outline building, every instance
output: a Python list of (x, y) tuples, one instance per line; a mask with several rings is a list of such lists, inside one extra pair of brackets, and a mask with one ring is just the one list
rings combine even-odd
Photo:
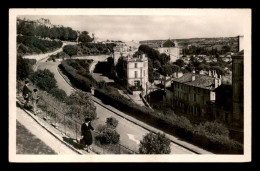
[(164, 53), (170, 56), (170, 62), (174, 62), (178, 59), (179, 59), (182, 54), (182, 48), (178, 45), (177, 41), (173, 41), (169, 39), (167, 40), (157, 40), (151, 41), (153, 40), (147, 41), (140, 41), (139, 43), (143, 45), (146, 45), (154, 49), (159, 51), (159, 53)]
[(222, 85), (221, 85), (214, 90), (216, 97), (215, 103), (214, 103), (213, 107), (213, 111), (214, 119), (227, 125), (230, 125), (232, 122), (232, 84), (224, 84), (222, 81)]
[(148, 85), (148, 59), (144, 54), (137, 57), (134, 57), (129, 55), (127, 59), (127, 83), (128, 83), (127, 87), (135, 93), (134, 91), (136, 91), (136, 93), (143, 92), (143, 94), (146, 94), (146, 92)]
[(216, 72), (216, 71), (211, 72), (211, 71), (207, 74), (209, 75), (204, 75), (196, 74), (194, 70), (192, 73), (187, 73), (180, 77), (174, 78), (172, 79), (173, 99), (173, 103), (172, 105), (176, 112), (177, 111), (187, 114), (195, 115), (195, 116), (211, 118), (213, 117), (212, 112), (212, 105), (215, 101), (215, 94), (214, 90), (219, 86), (221, 85), (221, 74), (219, 77)]
[(245, 45), (244, 42), (244, 36), (242, 35), (240, 36), (238, 36), (238, 47), (239, 49), (238, 50), (239, 52), (243, 50), (244, 50)]
[(114, 60), (114, 65), (116, 66), (117, 63), (119, 58), (121, 57), (125, 57), (129, 55), (132, 56), (134, 52), (134, 51), (131, 46), (129, 46), (125, 43), (117, 43), (115, 47), (113, 49), (114, 52), (113, 52), (112, 56)]
[(244, 50), (243, 50), (233, 56), (232, 57), (232, 78), (233, 96), (233, 114), (232, 118), (237, 127), (243, 128), (244, 107), (244, 103), (243, 105), (244, 99)]
[(167, 40), (158, 47), (155, 49), (157, 50), (161, 53), (164, 53), (170, 56), (170, 62), (174, 62), (181, 57), (180, 56), (180, 55), (182, 51), (180, 47), (179, 47), (177, 42), (176, 41), (174, 42), (169, 39), (170, 40)]

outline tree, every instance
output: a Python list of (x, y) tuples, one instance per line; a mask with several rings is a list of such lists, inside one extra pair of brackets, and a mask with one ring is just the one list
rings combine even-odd
[(107, 126), (113, 129), (115, 129), (116, 128), (118, 124), (118, 119), (117, 121), (114, 117), (110, 117), (106, 119), (106, 122)]
[(19, 80), (23, 80), (27, 78), (28, 78), (28, 77), (30, 73), (29, 65), (21, 56), (17, 56), (17, 79)]
[(165, 135), (165, 134), (158, 133), (156, 134), (152, 133), (147, 133), (143, 139), (140, 143), (139, 152), (142, 154), (170, 154), (171, 150), (170, 145), (170, 141)]
[(154, 66), (153, 64), (154, 68), (159, 69), (161, 66), (161, 64), (159, 60), (155, 60), (154, 62)]
[(172, 70), (172, 66), (168, 64), (169, 65), (163, 65), (159, 70), (159, 71), (162, 75), (167, 76), (172, 75), (173, 71)]
[(72, 100), (69, 101), (73, 103), (71, 104), (70, 105), (70, 113), (75, 115), (76, 113), (77, 115), (77, 116), (80, 120), (84, 120), (87, 117), (93, 119), (91, 120), (95, 120), (97, 115), (96, 112), (96, 108), (93, 101), (91, 101), (90, 96), (91, 95), (89, 95), (83, 91), (79, 90), (78, 90), (74, 92), (68, 97)]
[(159, 55), (159, 60), (160, 60), (162, 65), (164, 65), (168, 63), (169, 63), (170, 59), (170, 56), (164, 53), (163, 53)]
[(179, 66), (179, 67), (183, 67), (185, 64), (183, 60), (182, 59), (178, 59), (173, 63), (175, 64)]
[(79, 37), (78, 41), (84, 43), (84, 44), (88, 42), (92, 42), (93, 40), (94, 39), (90, 37), (88, 32), (87, 31), (83, 31), (79, 36)]
[(149, 57), (148, 60), (148, 78), (150, 83), (153, 83), (154, 81), (153, 70), (153, 66), (152, 61)]
[(126, 61), (122, 58), (124, 57), (121, 57), (118, 59), (118, 63), (116, 65), (116, 71), (119, 78), (126, 78), (127, 73), (126, 66)]
[(57, 82), (54, 77), (54, 74), (47, 69), (43, 69), (45, 70), (39, 70), (33, 73), (31, 77), (30, 78), (34, 84), (42, 90), (45, 91), (49, 92), (51, 89), (56, 88), (57, 88)]
[(172, 73), (177, 72), (181, 71), (180, 70), (180, 67), (178, 65), (172, 64), (171, 63), (171, 67)]
[(73, 45), (67, 45), (63, 47), (63, 51), (68, 55), (70, 56), (70, 58), (74, 55), (78, 54), (77, 53), (77, 47)]

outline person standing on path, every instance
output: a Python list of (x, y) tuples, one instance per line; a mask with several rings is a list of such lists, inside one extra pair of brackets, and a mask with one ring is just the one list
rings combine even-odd
[(92, 144), (93, 140), (91, 130), (95, 130), (94, 129), (91, 124), (91, 120), (90, 118), (86, 118), (84, 123), (82, 124), (81, 128), (81, 132), (83, 143), (86, 147), (87, 152), (89, 152), (90, 146)]
[(31, 96), (32, 99), (33, 111), (35, 115), (36, 115), (38, 111), (37, 108), (37, 103), (39, 98), (38, 93), (37, 91), (39, 90), (35, 89), (34, 89), (32, 93), (32, 98)]
[(24, 106), (25, 108), (29, 107), (28, 102), (29, 104), (29, 96), (31, 92), (32, 91), (28, 88), (29, 84), (29, 81), (27, 80), (26, 79), (25, 84), (23, 88), (23, 94), (22, 94), (24, 98), (25, 102)]

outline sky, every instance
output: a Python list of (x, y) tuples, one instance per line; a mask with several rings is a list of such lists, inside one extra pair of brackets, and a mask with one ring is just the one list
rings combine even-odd
[(229, 15), (218, 13), (213, 15), (163, 15), (34, 15), (20, 16), (18, 17), (34, 20), (42, 18), (49, 19), (52, 24), (57, 25), (62, 25), (66, 27), (70, 27), (75, 30), (82, 31), (87, 31), (91, 34), (94, 33), (97, 38), (104, 40), (116, 40), (129, 41), (134, 40), (138, 41), (143, 40), (174, 39), (191, 38), (221, 37), (232, 37), (244, 34), (244, 24), (243, 17), (238, 13), (233, 13)]

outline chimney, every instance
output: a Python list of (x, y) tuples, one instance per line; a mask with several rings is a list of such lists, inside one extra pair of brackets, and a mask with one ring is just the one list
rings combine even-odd
[(142, 59), (144, 59), (145, 58), (145, 54), (142, 54)]
[(173, 78), (177, 78), (177, 75), (175, 71), (173, 74)]
[(195, 74), (195, 70), (193, 69), (192, 73)]
[(195, 81), (195, 75), (193, 73), (192, 77), (192, 81)]
[(215, 77), (214, 82), (215, 82), (214, 87), (217, 88), (218, 86), (218, 79), (216, 78)]
[(222, 85), (221, 84), (221, 79), (222, 78), (218, 79), (218, 86)]
[(211, 78), (212, 75), (210, 70), (209, 69), (208, 76), (210, 76)]

